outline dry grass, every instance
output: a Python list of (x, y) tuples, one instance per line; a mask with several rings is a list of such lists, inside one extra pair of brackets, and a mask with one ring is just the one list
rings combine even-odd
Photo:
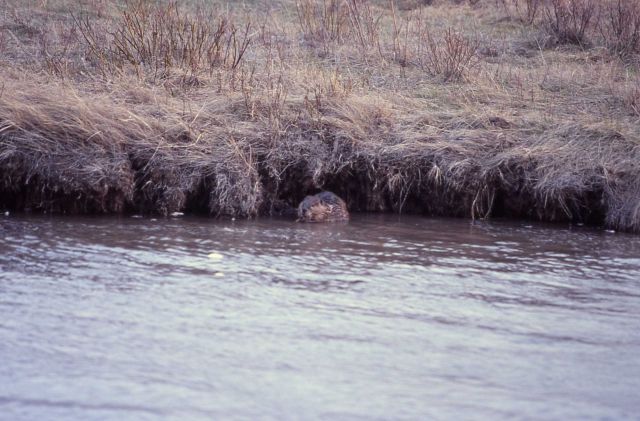
[(512, 11), (512, 13), (516, 15), (520, 21), (528, 25), (530, 25), (534, 23), (543, 9), (544, 0), (502, 0), (504, 8)]
[(181, 10), (177, 3), (170, 3), (165, 7), (158, 7), (146, 2), (138, 2), (122, 11), (121, 19), (113, 27), (110, 40), (101, 39), (100, 29), (93, 26), (92, 20), (86, 15), (81, 17), (71, 14), (75, 26), (87, 45), (88, 51), (99, 67), (122, 72), (125, 65), (132, 65), (140, 75), (142, 67), (154, 74), (154, 80), (175, 69), (193, 73), (203, 70), (211, 72), (220, 67), (235, 69), (239, 66), (251, 41), (249, 35), (252, 28), (251, 22), (247, 21), (240, 27), (232, 22), (225, 16), (201, 12), (190, 15)]
[(640, 1), (618, 0), (611, 0), (604, 3), (602, 7), (601, 26), (601, 33), (605, 43), (608, 48), (624, 57), (631, 57), (640, 54)]
[(544, 25), (548, 33), (559, 43), (571, 43), (583, 46), (587, 44), (587, 35), (597, 17), (598, 8), (596, 0), (550, 0), (550, 5), (545, 10), (544, 21)]
[(602, 13), (583, 30), (580, 49), (540, 41), (555, 3), (526, 1), (432, 2), (341, 0), (257, 2), (246, 9), (138, 1), (119, 5), (98, 1), (5, 2), (0, 30), (0, 207), (65, 212), (170, 212), (185, 210), (246, 217), (283, 212), (317, 189), (330, 189), (344, 197), (352, 211), (394, 211), (484, 218), (492, 215), (587, 222), (640, 232), (640, 87), (635, 48), (621, 53), (617, 39), (634, 39), (632, 23), (605, 23)]
[(437, 39), (427, 32), (426, 37), (424, 38), (427, 49), (423, 62), (423, 67), (429, 71), (432, 75), (441, 75), (445, 82), (452, 80), (459, 80), (475, 63), (476, 54), (479, 47), (478, 42), (467, 37), (454, 32), (449, 28), (444, 33), (441, 38)]

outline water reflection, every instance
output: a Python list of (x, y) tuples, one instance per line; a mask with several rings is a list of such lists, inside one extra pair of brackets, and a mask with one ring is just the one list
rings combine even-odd
[(582, 228), (494, 221), (477, 223), (461, 220), (356, 215), (347, 225), (295, 224), (286, 220), (224, 221), (196, 218), (159, 219), (10, 217), (0, 219), (0, 409), (9, 419), (86, 419), (163, 417), (198, 418), (378, 418), (386, 419), (471, 418), (633, 418), (640, 409), (635, 391), (640, 387), (640, 237)]

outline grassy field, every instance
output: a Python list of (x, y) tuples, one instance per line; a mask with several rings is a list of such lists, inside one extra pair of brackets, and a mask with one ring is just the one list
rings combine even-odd
[(594, 224), (640, 233), (640, 0), (478, 0), (474, 1), (416, 0), (263, 0), (219, 2), (201, 1), (0, 0), (0, 208), (54, 212), (204, 212), (219, 216), (249, 217), (286, 212), (306, 195), (326, 188), (345, 198), (351, 211), (387, 211), (483, 218), (501, 216)]

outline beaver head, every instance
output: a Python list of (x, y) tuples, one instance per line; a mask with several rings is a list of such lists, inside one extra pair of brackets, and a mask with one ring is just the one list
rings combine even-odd
[(349, 219), (349, 215), (346, 204), (343, 200), (333, 193), (325, 191), (312, 196), (307, 196), (300, 204), (298, 208), (298, 222), (321, 222), (344, 221)]

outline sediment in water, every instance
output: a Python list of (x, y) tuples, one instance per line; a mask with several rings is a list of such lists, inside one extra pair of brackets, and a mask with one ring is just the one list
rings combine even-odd
[(82, 213), (146, 212), (164, 214), (177, 211), (204, 212), (218, 216), (249, 217), (279, 213), (296, 206), (305, 195), (327, 188), (345, 199), (351, 212), (400, 212), (480, 218), (491, 216), (523, 217), (548, 221), (579, 221), (629, 231), (640, 232), (640, 145), (636, 133), (621, 133), (598, 123), (534, 124), (527, 121), (508, 121), (491, 116), (468, 116), (430, 111), (418, 100), (396, 102), (370, 95), (329, 99), (314, 104), (304, 97), (290, 97), (281, 102), (256, 101), (249, 107), (242, 95), (200, 97), (196, 107), (185, 108), (180, 102), (139, 101), (128, 91), (92, 94), (61, 84), (38, 85), (17, 80), (0, 97), (0, 209)]

